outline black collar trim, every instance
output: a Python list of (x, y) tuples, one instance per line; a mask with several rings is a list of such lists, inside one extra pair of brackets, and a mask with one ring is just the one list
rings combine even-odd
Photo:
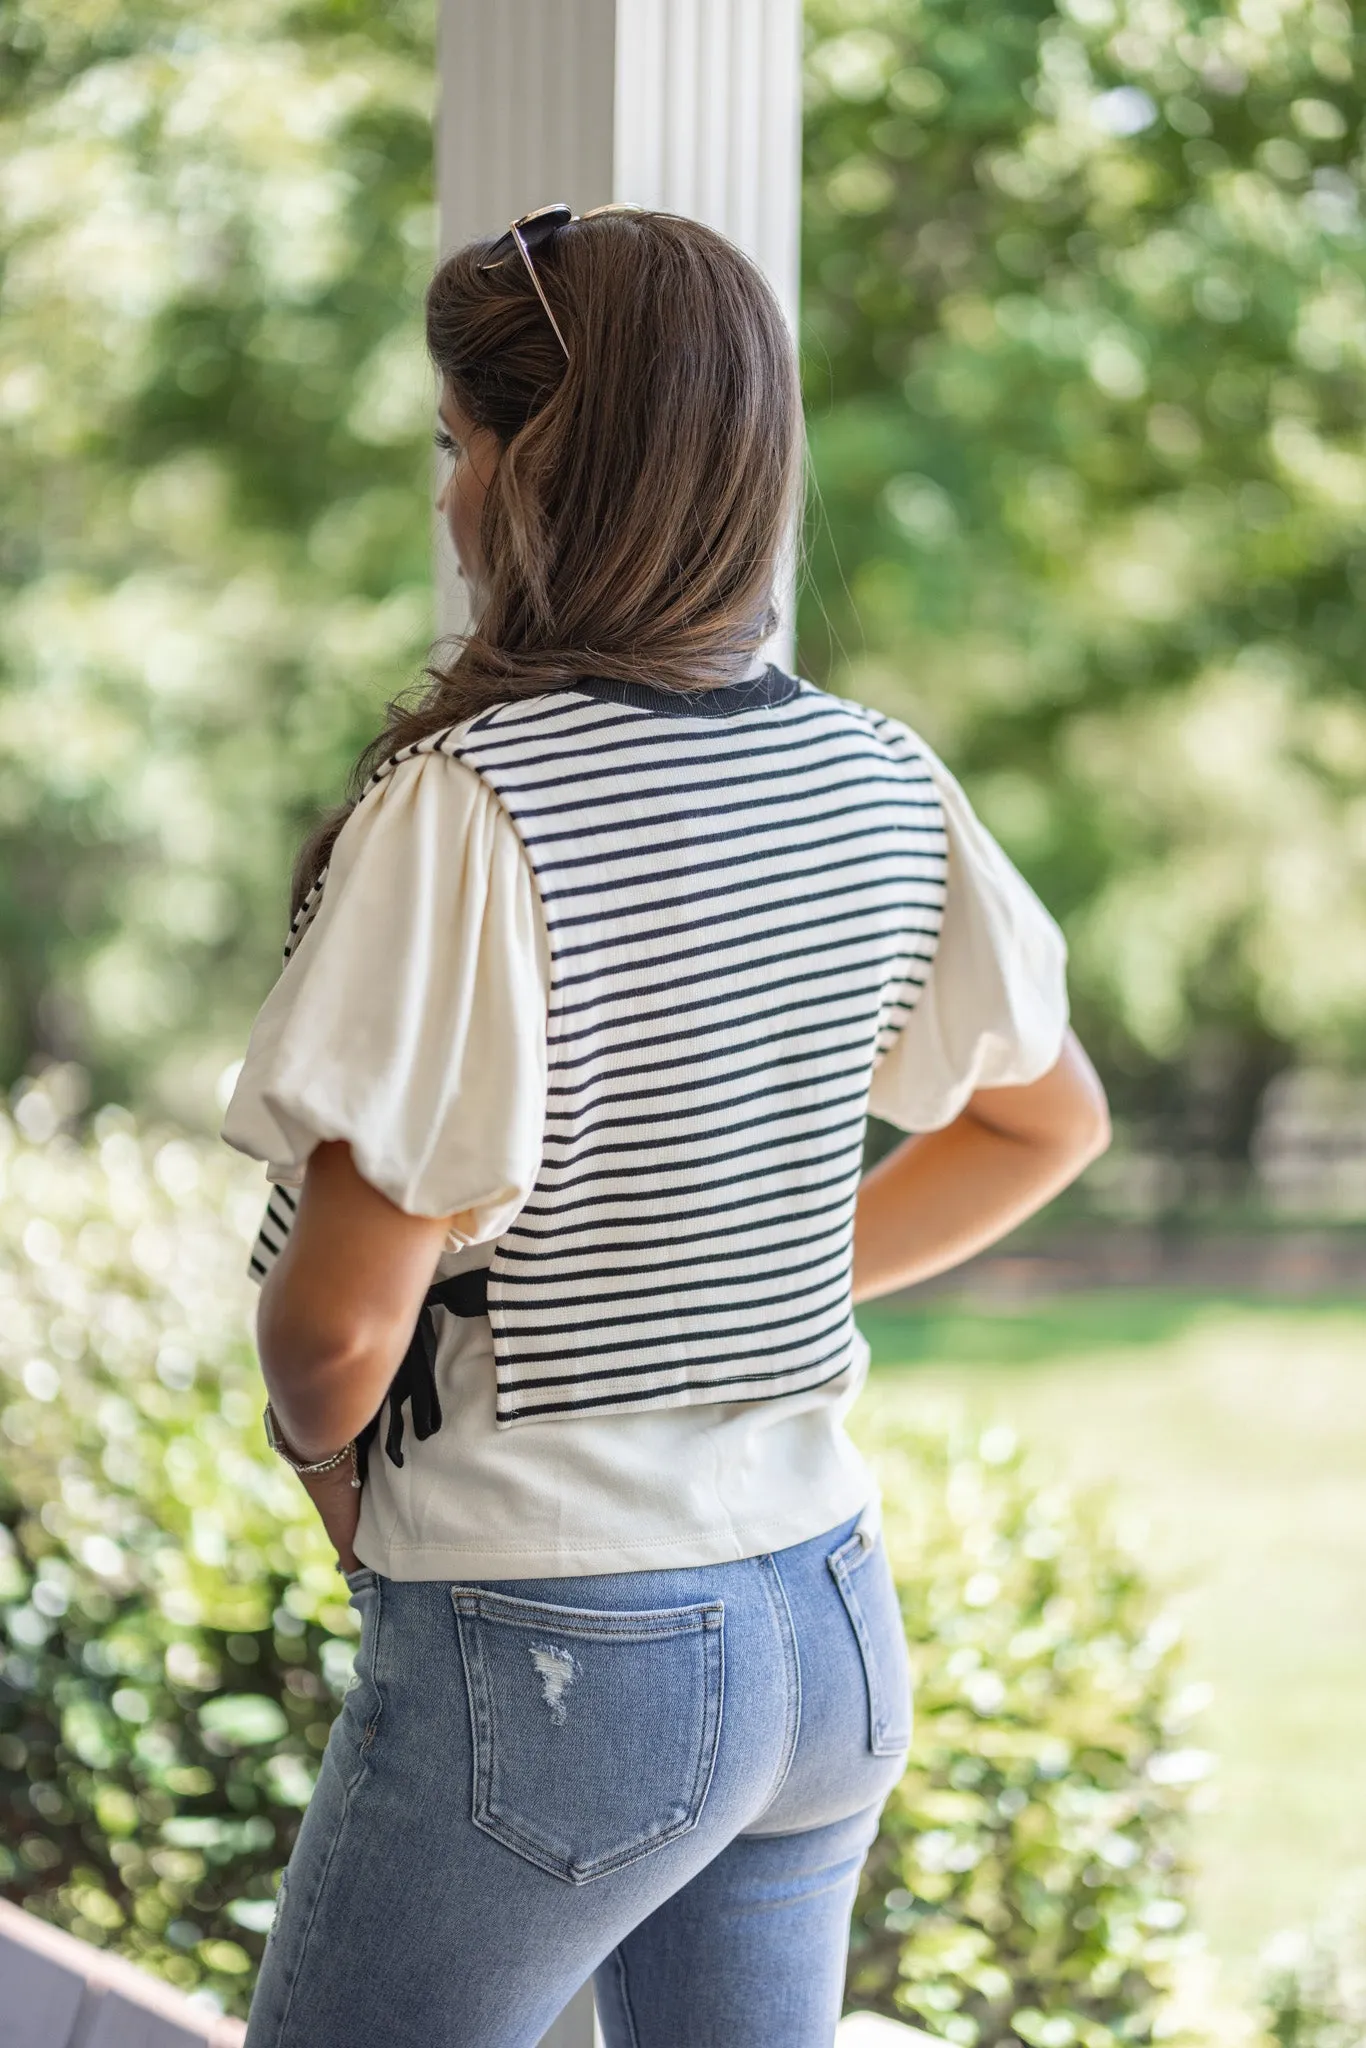
[(770, 664), (762, 675), (730, 684), (699, 690), (681, 690), (610, 678), (580, 677), (569, 687), (574, 691), (675, 717), (724, 717), (786, 703), (800, 693), (801, 681)]

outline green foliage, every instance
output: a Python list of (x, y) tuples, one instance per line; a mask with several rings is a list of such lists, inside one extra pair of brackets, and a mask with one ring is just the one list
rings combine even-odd
[(136, 1128), (122, 1110), (101, 1110), (89, 1142), (78, 1143), (59, 1128), (60, 1073), (0, 1117), (0, 1697), (0, 1886), (44, 1917), (234, 2011), (244, 2011), (279, 1880), (353, 1659), (356, 1616), (308, 1496), (263, 1445), (260, 1384), (248, 1332), (253, 1289), (243, 1273), (261, 1196), (256, 1172), (218, 1147)]
[[(1366, 1007), (1366, 888), (1358, 790), (1366, 760), (1362, 409), (1366, 250), (1360, 214), (1361, 30), (1346, 0), (1235, 7), (1194, 0), (809, 0), (804, 269), (807, 397), (822, 504), (802, 625), (806, 669), (923, 724), (1068, 928), (1079, 1021), (1150, 1148), (1243, 1157), (1265, 1082), (1289, 1059), (1359, 1060)], [(0, 455), (7, 481), (0, 521), (0, 938), (0, 1079), (54, 1054), (89, 1066), (98, 1099), (138, 1099), (200, 1124), (273, 970), (292, 848), (395, 692), (414, 679), (431, 626), (426, 438), (431, 394), (419, 347), (419, 300), (435, 245), (431, 200), (432, 9), (413, 0), (229, 0), (208, 11), (177, 0), (18, 0), (0, 24)]]
[(174, 0), (21, 0), (0, 25), (0, 318), (0, 595), (0, 944), (8, 966), (0, 996), (0, 1080), (42, 1056), (81, 1057), (101, 1099), (133, 1093), (201, 1121), (278, 961), (291, 859), (304, 816), (337, 797), (348, 761), (376, 728), (383, 700), (413, 679), (430, 635), (430, 379), (421, 350), (421, 296), (436, 248), (431, 192), (432, 9), (413, 0), (378, 8), (355, 0), (227, 0), (209, 9)]
[(882, 1472), (887, 1534), (915, 1666), (917, 1731), (911, 1766), (888, 1805), (857, 1901), (848, 1988), (849, 2003), (917, 2024), (963, 2048), (1021, 2040), (1030, 2048), (1101, 2048), (1146, 2041), (1193, 1938), (1186, 1930), (1185, 1811), (1211, 1760), (1183, 1739), (1192, 1697), (1177, 1685), (1177, 1629), (1156, 1604), (1139, 1567), (1095, 1509), (1032, 1475), (1008, 1430), (996, 1425), (975, 1440), (941, 1428), (890, 1426), (871, 1395), (858, 1430)]
[(1366, 1875), (1346, 1887), (1314, 1930), (1279, 1936), (1269, 1947), (1263, 1994), (1267, 2015), (1267, 2031), (1277, 2048), (1362, 2048), (1366, 2041)]
[(1361, 217), (1363, 41), (1359, 11), (1338, 0), (1232, 7), (1195, 0), (991, 0), (809, 0), (804, 269), (807, 397), (823, 510), (803, 628), (808, 667), (919, 722), (967, 776), (986, 816), (1067, 924), (1079, 1014), (1128, 1108), (1167, 1111), (1169, 1143), (1241, 1149), (1266, 1076), (1288, 1057), (1360, 1058), (1366, 993), (1366, 872), (1358, 795), (1366, 759), (1366, 556), (1361, 536), (1366, 497), (1366, 238)]
[[(0, 1642), (0, 1885), (42, 1916), (243, 2012), (271, 1905), (351, 1663), (355, 1617), (307, 1495), (264, 1447), (244, 1260), (260, 1207), (257, 1172), (215, 1145), (136, 1127), (124, 1111), (105, 1108), (83, 1142), (66, 1128), (70, 1076), (56, 1069), (0, 1124)], [(931, 1427), (914, 1436), (885, 1430), (866, 1396), (889, 1498), (888, 1532), (919, 1672), (917, 1765), (891, 1804), (860, 1901), (851, 1983), (854, 2004), (914, 2016), (964, 2048), (1014, 2032), (1032, 2048), (1066, 2048), (1065, 2021), (1086, 2048), (1141, 2038), (1182, 1918), (1178, 1823), (1199, 1755), (1172, 1747), (1180, 1713), (1171, 1696), (1173, 1644), (1133, 1565), (1087, 1515), (1032, 1480), (999, 1432), (969, 1444)]]

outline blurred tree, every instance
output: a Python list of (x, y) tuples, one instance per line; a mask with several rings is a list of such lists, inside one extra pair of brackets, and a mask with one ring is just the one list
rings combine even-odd
[[(1171, 1151), (1241, 1157), (1266, 1080), (1289, 1060), (1355, 1061), (1366, 1043), (1366, 709), (1361, 694), (1366, 254), (1360, 212), (1361, 37), (1345, 0), (1241, 0), (1222, 9), (1170, 1), (808, 0), (806, 382), (824, 518), (815, 522), (802, 640), (806, 671), (921, 723), (1069, 929), (1079, 1017), (1122, 1101)], [(208, 14), (172, 0), (19, 0), (0, 21), (0, 452), (8, 486), (0, 513), (0, 914), (0, 1077), (54, 1055), (91, 1066), (95, 1100), (123, 1093), (198, 1121), (275, 968), (290, 856), (305, 815), (332, 795), (385, 698), (415, 676), (431, 625), (420, 294), (435, 246), (431, 193), (432, 16), (417, 0), (229, 0)]]
[(809, 0), (805, 294), (807, 392), (821, 507), (802, 627), (806, 669), (918, 723), (964, 773), (985, 815), (1068, 926), (1079, 1015), (1128, 1109), (1152, 1117), (1174, 1148), (1241, 1154), (1265, 1080), (1292, 1056), (1357, 1059), (1366, 1045), (1366, 630), (1365, 243), (1361, 213), (1362, 29), (1345, 0), (1062, 0)]
[(212, 1113), (213, 1087), (278, 965), (291, 856), (304, 816), (335, 795), (347, 761), (374, 729), (382, 700), (413, 678), (431, 633), (427, 443), (432, 393), (421, 350), (420, 303), (436, 242), (431, 195), (432, 9), (414, 0), (228, 0), (209, 10), (175, 0), (22, 0), (3, 14), (0, 116), (0, 463), (0, 577), (7, 601), (0, 636), (0, 1069), (11, 1075), (41, 1056), (79, 1056), (92, 1067), (96, 1099), (130, 1090), (192, 1119)]

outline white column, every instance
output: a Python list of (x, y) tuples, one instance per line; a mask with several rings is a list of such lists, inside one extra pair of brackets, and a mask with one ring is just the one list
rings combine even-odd
[(796, 331), (798, 274), (801, 0), (443, 0), (440, 22), (441, 87), (438, 120), (438, 181), (443, 251), (477, 234), (497, 231), (520, 212), (562, 198), (578, 211), (613, 200), (629, 200), (698, 217), (732, 238), (765, 268)]
[(443, 0), (439, 22), (440, 96), (437, 123), (437, 163), (442, 253), (477, 235), (500, 232), (514, 216), (562, 198), (578, 211), (613, 199), (617, 15), (632, 0)]
[[(438, 184), (443, 252), (477, 234), (494, 232), (537, 205), (565, 199), (577, 212), (615, 199), (690, 214), (726, 234), (757, 260), (774, 285), (795, 335), (797, 321), (801, 119), (801, 0), (442, 0), (439, 37)], [(789, 659), (790, 623), (773, 647), (777, 659)], [(443, 591), (442, 624), (455, 625), (449, 594)]]
[(795, 334), (797, 317), (801, 121), (801, 11), (799, 0), (619, 0), (616, 9), (616, 115), (611, 196), (690, 215), (723, 232), (756, 259), (773, 283)]

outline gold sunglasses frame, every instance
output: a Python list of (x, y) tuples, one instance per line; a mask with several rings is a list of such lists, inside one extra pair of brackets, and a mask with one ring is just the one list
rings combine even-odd
[[(565, 213), (567, 217), (557, 225), (563, 227), (608, 213), (644, 210), (638, 204), (631, 202), (613, 202), (589, 209), (579, 216), (569, 211), (567, 202), (553, 202), (532, 210), (513, 221), (505, 232), (509, 234), (521, 257), (534, 288), (568, 363), (572, 359), (569, 348), (541, 284), (522, 230), (549, 214)], [(501, 268), (507, 257), (500, 257), (477, 266), (482, 272)]]

